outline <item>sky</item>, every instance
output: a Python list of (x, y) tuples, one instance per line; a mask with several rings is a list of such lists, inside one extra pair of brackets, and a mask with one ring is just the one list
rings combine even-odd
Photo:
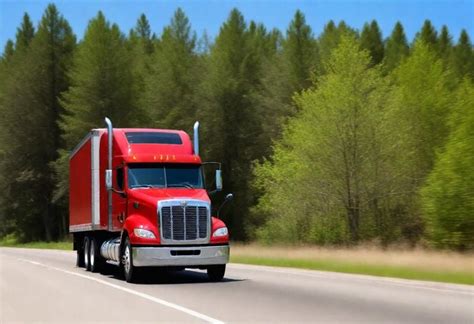
[(365, 22), (376, 19), (382, 30), (384, 38), (388, 36), (397, 20), (401, 21), (410, 41), (422, 26), (424, 19), (430, 19), (438, 31), (443, 24), (447, 25), (454, 40), (458, 39), (461, 29), (467, 29), (472, 41), (474, 37), (474, 0), (329, 0), (216, 0), (94, 0), (0, 0), (0, 53), (8, 39), (14, 39), (17, 28), (21, 22), (24, 12), (28, 12), (33, 22), (37, 25), (48, 3), (54, 2), (72, 27), (75, 34), (81, 39), (86, 29), (89, 20), (93, 18), (99, 10), (103, 11), (108, 20), (118, 24), (123, 32), (127, 33), (135, 24), (140, 14), (145, 13), (149, 20), (153, 31), (158, 35), (169, 22), (175, 10), (180, 6), (189, 18), (193, 28), (200, 37), (205, 30), (212, 39), (218, 34), (220, 26), (226, 19), (231, 9), (235, 7), (242, 12), (247, 22), (253, 20), (263, 23), (269, 29), (276, 27), (282, 31), (286, 30), (296, 10), (302, 10), (308, 23), (317, 36), (323, 29), (325, 24), (331, 19), (337, 22), (343, 20), (352, 27), (360, 30)]

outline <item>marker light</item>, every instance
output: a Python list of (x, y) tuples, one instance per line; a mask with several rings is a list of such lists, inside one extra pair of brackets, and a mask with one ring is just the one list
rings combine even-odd
[(222, 227), (214, 231), (213, 236), (214, 237), (219, 237), (226, 236), (228, 235), (228, 231), (227, 227)]
[(135, 236), (143, 238), (151, 239), (155, 239), (156, 238), (153, 232), (145, 229), (139, 228), (135, 228), (134, 231)]

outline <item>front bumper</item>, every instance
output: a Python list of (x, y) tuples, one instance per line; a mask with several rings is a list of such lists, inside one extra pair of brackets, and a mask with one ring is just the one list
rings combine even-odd
[(218, 245), (214, 246), (207, 246), (185, 247), (176, 246), (170, 247), (132, 247), (133, 265), (138, 267), (157, 266), (200, 266), (224, 264), (228, 263), (229, 259), (229, 245)]

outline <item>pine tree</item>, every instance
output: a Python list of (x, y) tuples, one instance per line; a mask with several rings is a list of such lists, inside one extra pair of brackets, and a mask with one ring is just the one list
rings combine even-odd
[[(249, 33), (243, 16), (237, 9), (233, 9), (227, 20), (222, 26), (214, 44), (211, 49), (210, 57), (207, 61), (207, 74), (202, 87), (202, 106), (197, 117), (202, 120), (204, 141), (208, 145), (203, 148), (203, 154), (206, 159), (222, 162), (226, 191), (234, 192), (236, 197), (235, 201), (224, 216), (234, 238), (239, 239), (245, 238), (244, 225), (246, 221), (246, 211), (252, 198), (247, 189), (250, 175), (250, 164), (259, 154), (259, 147), (255, 141), (260, 131), (259, 118), (251, 95), (256, 86), (253, 71), (260, 69), (254, 65), (260, 61), (253, 57)], [(238, 209), (232, 206), (239, 206)]]
[(34, 36), (35, 31), (32, 23), (28, 14), (26, 13), (25, 13), (20, 27), (18, 28), (17, 29), (15, 46), (15, 50), (19, 50), (26, 49), (29, 45)]
[[(281, 131), (281, 127), (286, 119), (296, 113), (296, 108), (293, 104), (292, 100), (292, 96), (297, 93), (310, 86), (312, 76), (319, 73), (320, 65), (317, 44), (310, 26), (306, 24), (304, 15), (299, 11), (297, 11), (287, 30), (285, 39), (281, 39), (281, 50), (278, 50), (278, 45), (274, 43), (277, 48), (269, 55), (264, 55), (264, 63), (262, 77), (262, 85), (258, 92), (256, 99), (259, 107), (259, 113), (261, 117), (262, 131), (259, 137), (259, 141), (261, 144), (263, 156), (268, 156), (271, 151), (271, 142), (280, 136)], [(278, 43), (281, 36), (272, 36)]]
[(160, 41), (160, 45), (152, 57), (151, 72), (146, 79), (144, 99), (144, 106), (151, 117), (155, 126), (163, 128), (167, 128), (191, 130), (196, 117), (196, 92), (199, 85), (201, 74), (195, 49), (196, 45), (196, 36), (191, 30), (191, 25), (183, 10), (179, 8), (175, 13), (169, 25), (164, 28)]
[(387, 71), (391, 71), (400, 64), (403, 59), (408, 56), (409, 48), (405, 33), (402, 24), (399, 22), (397, 22), (391, 34), (386, 43), (385, 54), (385, 62), (384, 66)]
[(287, 31), (286, 39), (283, 42), (283, 51), (284, 59), (289, 66), (290, 88), (292, 92), (299, 91), (308, 87), (311, 83), (311, 73), (315, 71), (318, 63), (318, 49), (310, 26), (306, 24), (305, 16), (301, 11), (297, 10), (291, 23)]
[(132, 86), (133, 82), (129, 53), (125, 46), (125, 40), (117, 25), (109, 23), (100, 11), (96, 17), (89, 22), (83, 40), (78, 47), (74, 57), (73, 68), (69, 74), (71, 85), (69, 89), (62, 94), (64, 109), (60, 123), (63, 133), (62, 138), (65, 144), (60, 151), (60, 156), (55, 164), (57, 178), (56, 199), (67, 196), (68, 180), (68, 156), (71, 151), (87, 133), (90, 129), (102, 126), (106, 116), (110, 118), (116, 127), (129, 127), (136, 115)]
[(457, 44), (456, 45), (453, 50), (452, 61), (453, 66), (456, 73), (460, 78), (467, 76), (474, 80), (474, 51), (468, 34), (466, 30), (462, 30)]
[(372, 63), (375, 65), (381, 63), (384, 57), (384, 45), (381, 32), (377, 23), (374, 19), (370, 24), (366, 23), (363, 28), (360, 40), (362, 48), (368, 50), (370, 54), (372, 59)]
[[(332, 50), (338, 46), (341, 38), (344, 35), (358, 38), (358, 32), (348, 26), (343, 20), (336, 26), (334, 22), (331, 19), (325, 26), (323, 31), (318, 38), (320, 62), (328, 61), (331, 54)], [(327, 71), (324, 71), (324, 67), (320, 67), (320, 73), (323, 74)]]
[[(66, 75), (71, 62), (72, 54), (75, 44), (75, 38), (68, 23), (59, 13), (54, 5), (49, 5), (45, 11), (35, 36), (32, 40), (26, 53), (15, 65), (15, 74), (5, 88), (2, 103), (7, 108), (4, 115), (4, 133), (8, 134), (9, 144), (6, 148), (4, 163), (1, 168), (10, 174), (6, 186), (12, 200), (9, 211), (16, 219), (19, 239), (25, 240), (52, 239), (66, 233), (65, 219), (60, 216), (58, 208), (52, 201), (54, 186), (54, 174), (49, 164), (57, 158), (57, 150), (60, 144), (60, 132), (57, 124), (57, 120), (62, 108), (58, 100), (60, 93), (68, 88), (68, 79)], [(26, 39), (22, 36), (18, 39)]]
[(143, 48), (143, 50), (146, 54), (150, 54), (154, 51), (153, 45), (151, 29), (149, 22), (145, 14), (141, 14), (134, 29), (131, 30), (129, 38), (133, 41), (134, 39), (138, 41)]
[(416, 34), (415, 38), (415, 42), (418, 40), (422, 41), (423, 43), (431, 48), (431, 50), (436, 51), (438, 50), (438, 37), (436, 29), (435, 29), (430, 20), (425, 20), (423, 25), (421, 31)]
[(6, 43), (4, 48), (2, 57), (2, 61), (6, 62), (7, 61), (11, 58), (14, 52), (14, 44), (12, 40), (8, 39)]
[(136, 26), (130, 31), (127, 43), (131, 60), (131, 69), (133, 77), (133, 100), (135, 108), (135, 113), (131, 121), (131, 125), (144, 125), (149, 121), (150, 115), (146, 110), (145, 94), (146, 90), (146, 78), (150, 73), (152, 56), (155, 50), (154, 40), (148, 20), (144, 14), (142, 14), (137, 21)]
[(439, 55), (443, 60), (443, 62), (448, 63), (449, 60), (452, 54), (453, 45), (452, 42), (452, 38), (450, 34), (446, 25), (443, 25), (439, 38), (438, 51)]
[(461, 85), (454, 101), (454, 111), (449, 120), (454, 130), (449, 136), (445, 147), (437, 157), (434, 169), (430, 174), (422, 192), (422, 202), (427, 224), (427, 232), (429, 240), (437, 247), (465, 250), (474, 248), (474, 224), (473, 220), (474, 210), (474, 199), (472, 194), (474, 190), (474, 135), (474, 85), (466, 79)]

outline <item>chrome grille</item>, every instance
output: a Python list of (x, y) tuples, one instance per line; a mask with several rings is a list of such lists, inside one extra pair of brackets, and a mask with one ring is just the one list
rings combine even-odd
[(209, 204), (201, 201), (182, 201), (171, 200), (159, 202), (160, 224), (161, 237), (164, 243), (183, 243), (191, 241), (194, 243), (205, 243), (209, 240), (210, 222)]

